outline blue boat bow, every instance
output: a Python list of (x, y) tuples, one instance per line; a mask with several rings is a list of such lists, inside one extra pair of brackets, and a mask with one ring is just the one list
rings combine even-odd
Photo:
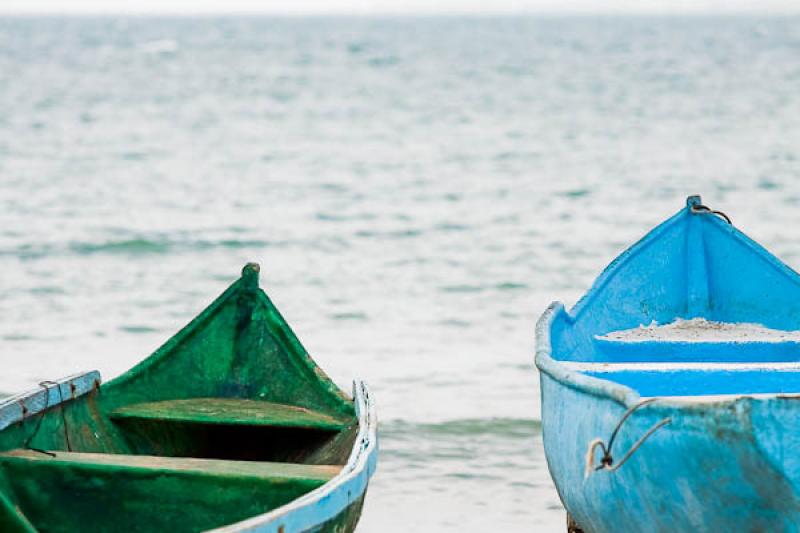
[[(612, 262), (570, 312), (557, 302), (551, 305), (539, 320), (536, 333), (536, 363), (541, 373), (543, 435), (548, 465), (560, 496), (576, 525), (587, 532), (664, 531), (800, 531), (800, 346), (800, 276), (728, 222), (727, 216), (703, 207), (699, 197), (689, 197), (686, 207), (657, 227)], [(658, 335), (678, 331), (677, 338)]]

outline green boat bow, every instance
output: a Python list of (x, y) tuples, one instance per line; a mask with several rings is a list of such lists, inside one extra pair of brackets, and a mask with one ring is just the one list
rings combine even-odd
[(101, 386), (98, 372), (90, 372), (55, 382), (43, 382), (39, 390), (6, 399), (0, 403), (0, 530), (14, 532), (128, 531), (145, 532), (169, 530), (174, 533), (222, 528), (226, 531), (352, 531), (356, 525), (369, 477), (375, 467), (377, 447), (375, 414), (364, 384), (356, 383), (352, 400), (318, 368), (265, 293), (258, 286), (258, 265), (248, 263), (241, 276), (219, 298), (152, 355), (126, 373)]

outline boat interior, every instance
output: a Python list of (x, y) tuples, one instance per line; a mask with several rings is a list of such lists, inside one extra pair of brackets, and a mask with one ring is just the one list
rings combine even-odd
[(553, 358), (565, 367), (592, 377), (607, 380), (632, 388), (643, 397), (685, 397), (800, 393), (800, 276), (722, 218), (701, 206), (699, 197), (689, 197), (687, 207), (648, 234), (609, 265), (590, 290), (569, 313), (562, 308), (555, 314), (549, 329)]
[(341, 471), (352, 451), (359, 427), (352, 402), (312, 361), (267, 297), (257, 286), (257, 267), (249, 264), (240, 279), (206, 310), (150, 357), (125, 374), (101, 386), (98, 372), (90, 372), (55, 382), (42, 382), (40, 390), (5, 400), (0, 406), (0, 531), (50, 532), (101, 531), (206, 531), (269, 512), (327, 483)]
[(605, 357), (606, 361), (591, 363), (564, 363), (569, 367), (586, 375), (612, 381), (634, 389), (643, 397), (715, 396), (800, 393), (800, 332), (769, 329), (757, 324), (712, 322), (701, 318), (685, 320), (679, 318), (669, 324), (642, 326), (628, 330), (612, 332), (593, 339), (597, 351)]

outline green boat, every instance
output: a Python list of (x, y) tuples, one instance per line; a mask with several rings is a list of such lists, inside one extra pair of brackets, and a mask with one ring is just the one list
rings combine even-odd
[(352, 399), (338, 388), (314, 363), (258, 283), (259, 265), (247, 264), (240, 278), (203, 312), (148, 358), (118, 378), (102, 385), (97, 371), (41, 383), (39, 389), (0, 402), (0, 532), (145, 532), (168, 531), (172, 533), (201, 531), (282, 533), (316, 531), (350, 532), (355, 528), (377, 457), (376, 416), (365, 384), (355, 381)]

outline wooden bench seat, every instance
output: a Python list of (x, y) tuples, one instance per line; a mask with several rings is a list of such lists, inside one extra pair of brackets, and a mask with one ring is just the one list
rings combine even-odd
[(341, 471), (342, 466), (137, 455), (39, 451), (16, 449), (0, 453), (0, 479), (5, 485), (12, 500), (0, 501), (0, 530), (30, 533), (37, 531), (68, 533), (75, 531), (94, 533), (122, 530), (133, 532), (164, 531), (187, 533), (212, 529), (264, 513), (290, 502), (325, 484)]
[(333, 478), (342, 468), (338, 465), (317, 465), (289, 463), (171, 457), (54, 451), (45, 453), (26, 449), (17, 449), (0, 453), (0, 463), (6, 460), (24, 460), (74, 466), (96, 466), (111, 469), (127, 469), (154, 470), (173, 473), (199, 473), (203, 474), (240, 477), (247, 476), (269, 479), (302, 480), (324, 483)]
[(202, 424), (263, 426), (312, 429), (330, 431), (338, 431), (347, 426), (346, 422), (326, 414), (295, 406), (254, 400), (217, 398), (193, 398), (185, 399), (142, 403), (125, 406), (110, 412), (110, 418), (117, 420), (129, 419), (152, 421), (166, 421)]

